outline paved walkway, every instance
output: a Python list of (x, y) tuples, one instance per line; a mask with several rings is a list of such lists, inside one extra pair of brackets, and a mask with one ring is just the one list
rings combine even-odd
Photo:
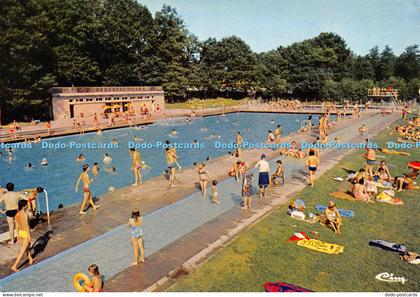
[[(129, 243), (128, 226), (120, 225), (112, 230), (56, 255), (21, 271), (0, 280), (0, 289), (4, 291), (73, 291), (72, 282), (72, 276), (79, 271), (85, 271), (90, 262), (98, 264), (104, 276), (108, 279), (129, 267), (132, 260), (132, 248)], [(171, 205), (166, 206), (150, 213), (144, 217), (145, 241), (146, 256), (151, 255), (205, 224), (238, 206), (241, 200), (240, 193), (240, 186), (233, 178), (219, 183), (219, 190), (221, 202), (220, 206), (212, 205), (208, 199), (203, 199), (199, 193), (195, 193)], [(355, 127), (361, 124), (358, 122), (330, 135), (331, 138), (338, 137), (343, 142), (353, 139), (357, 133)], [(304, 167), (304, 160), (287, 160), (286, 165), (288, 172), (295, 173)], [(390, 120), (375, 116), (363, 121), (371, 128), (379, 127)], [(273, 160), (271, 164), (274, 168)]]
[[(43, 139), (74, 134), (79, 134), (79, 131), (73, 127), (73, 118), (55, 121), (51, 121), (51, 135), (48, 134), (43, 122), (36, 125), (30, 125), (23, 126), (17, 134), (18, 139), (14, 140), (10, 138), (8, 126), (0, 127), (0, 141), (5, 142), (15, 142), (22, 141), (26, 139), (41, 136)], [(286, 113), (309, 114), (323, 114), (326, 110), (319, 105), (313, 105), (309, 107), (298, 110), (291, 110), (272, 108), (264, 104), (259, 104), (250, 106), (241, 105), (243, 106), (218, 107), (194, 110), (196, 116), (205, 116), (218, 115), (223, 113), (244, 112)], [(167, 109), (162, 113), (154, 113), (151, 118), (147, 119), (141, 116), (135, 116), (131, 118), (133, 125), (142, 125), (151, 124), (159, 120), (177, 117), (191, 116), (191, 109)], [(116, 129), (130, 126), (123, 118), (117, 118), (115, 125), (108, 128), (108, 122), (105, 118), (98, 121), (103, 125), (103, 130)], [(94, 132), (98, 130), (93, 128), (93, 116), (89, 116), (82, 118), (76, 118), (80, 122), (86, 122), (83, 127), (85, 132)], [(375, 112), (373, 109), (369, 112)], [(351, 115), (351, 112), (346, 113)]]

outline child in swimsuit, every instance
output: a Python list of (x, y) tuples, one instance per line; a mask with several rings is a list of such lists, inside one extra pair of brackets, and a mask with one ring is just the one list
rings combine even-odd
[(140, 251), (141, 258), (140, 261), (144, 263), (144, 259), (143, 236), (143, 231), (142, 222), (143, 218), (140, 215), (140, 211), (136, 209), (132, 209), (132, 217), (129, 219), (128, 226), (130, 230), (131, 238), (133, 246), (134, 252), (134, 261), (131, 265), (138, 265), (138, 255)]
[(220, 201), (218, 199), (217, 184), (217, 180), (213, 180), (212, 185), (212, 203), (214, 203), (218, 205), (220, 204)]
[(101, 292), (102, 290), (103, 285), (102, 280), (102, 275), (100, 274), (98, 266), (95, 264), (93, 264), (88, 267), (88, 271), (91, 276), (92, 276), (91, 285), (91, 286), (84, 285), (86, 286), (84, 287), (87, 292)]

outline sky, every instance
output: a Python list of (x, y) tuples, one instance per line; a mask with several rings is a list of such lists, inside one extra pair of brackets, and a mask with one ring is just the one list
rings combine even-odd
[(408, 46), (414, 44), (420, 44), (420, 0), (137, 0), (142, 4), (148, 7), (153, 14), (162, 8), (163, 4), (167, 4), (175, 8), (184, 21), (188, 30), (202, 40), (212, 37), (219, 39), (228, 36), (236, 35), (241, 38), (256, 52), (266, 51), (314, 37), (323, 32), (333, 32), (344, 38), (347, 44), (356, 54), (363, 55), (376, 45), (382, 50), (387, 43), (398, 56)]

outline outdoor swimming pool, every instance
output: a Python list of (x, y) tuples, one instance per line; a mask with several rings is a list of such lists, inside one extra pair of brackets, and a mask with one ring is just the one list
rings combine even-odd
[[(223, 116), (212, 116), (194, 119), (192, 123), (187, 123), (185, 118), (170, 119), (158, 122), (141, 128), (126, 128), (104, 131), (102, 135), (91, 133), (47, 139), (44, 141), (54, 144), (58, 142), (65, 143), (111, 143), (114, 138), (118, 141), (118, 148), (108, 149), (81, 149), (71, 148), (55, 149), (43, 148), (41, 144), (32, 144), (32, 148), (15, 149), (13, 161), (7, 161), (7, 153), (3, 150), (3, 159), (0, 163), (0, 186), (4, 187), (7, 182), (14, 182), (16, 190), (41, 186), (47, 189), (50, 202), (50, 209), (55, 209), (59, 204), (70, 205), (81, 201), (81, 187), (78, 193), (74, 192), (75, 183), (81, 171), (82, 164), (88, 163), (92, 167), (93, 163), (97, 162), (101, 168), (100, 175), (95, 178), (90, 171), (90, 175), (94, 180), (91, 186), (92, 194), (96, 196), (106, 193), (111, 185), (116, 188), (129, 186), (134, 182), (131, 167), (131, 160), (128, 147), (128, 142), (143, 143), (154, 143), (168, 141), (182, 143), (192, 143), (196, 140), (203, 144), (205, 148), (177, 149), (180, 166), (185, 167), (191, 167), (194, 162), (206, 161), (207, 157), (213, 158), (224, 155), (233, 150), (228, 148), (216, 148), (213, 142), (218, 141), (226, 143), (234, 141), (236, 132), (240, 131), (245, 141), (258, 143), (265, 141), (268, 129), (274, 131), (278, 124), (282, 125), (284, 135), (299, 130), (302, 121), (307, 119), (308, 115), (302, 114), (239, 113), (234, 113)], [(152, 168), (143, 172), (143, 181), (161, 175), (166, 166), (164, 148), (140, 149), (142, 159)], [(104, 164), (102, 160), (106, 152), (112, 157), (112, 163)], [(75, 158), (82, 152), (87, 159), (83, 162), (76, 162)], [(40, 166), (42, 158), (47, 158), (49, 162), (48, 166)], [(25, 169), (27, 162), (31, 162), (35, 168), (30, 170)], [(116, 172), (108, 173), (103, 169), (109, 169), (116, 166)], [(313, 124), (318, 124), (318, 116), (313, 115)], [(172, 128), (178, 132), (176, 137), (170, 135)], [(41, 198), (41, 209), (45, 210), (44, 202)], [(140, 137), (144, 141), (135, 141), (134, 137)]]

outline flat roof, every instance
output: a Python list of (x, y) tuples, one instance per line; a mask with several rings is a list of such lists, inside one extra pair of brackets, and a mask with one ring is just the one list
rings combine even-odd
[(76, 87), (54, 87), (49, 90), (50, 93), (54, 95), (59, 94), (61, 95), (66, 94), (74, 94), (72, 95), (79, 94), (77, 95), (84, 94), (92, 94), (90, 95), (97, 94), (122, 94), (136, 92), (163, 92), (163, 88), (160, 86), (96, 86)]
[(86, 93), (59, 93), (53, 94), (54, 99), (65, 99), (73, 97), (83, 97), (102, 96), (113, 96), (111, 95), (118, 96), (125, 95), (129, 96), (136, 95), (140, 95), (144, 96), (145, 95), (162, 94), (165, 92), (163, 91), (133, 91), (129, 92), (109, 92), (103, 93), (105, 92), (91, 93), (92, 92)]

